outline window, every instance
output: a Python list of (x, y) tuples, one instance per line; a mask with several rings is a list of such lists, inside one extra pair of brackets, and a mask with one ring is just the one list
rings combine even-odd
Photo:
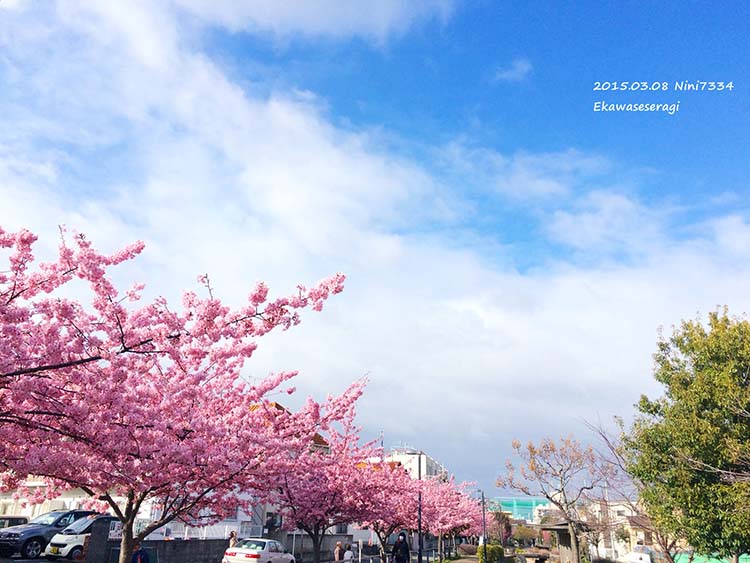
[(271, 531), (281, 526), (281, 515), (273, 512), (266, 512), (266, 518), (264, 527), (269, 529)]
[(237, 508), (234, 513), (235, 514), (229, 515), (225, 518), (228, 521), (236, 521), (238, 520), (239, 512), (239, 508)]
[(245, 538), (250, 537), (258, 537), (262, 535), (262, 531), (260, 526), (254, 525), (252, 521), (247, 520), (245, 521), (241, 521), (238, 535)]
[(348, 531), (348, 525), (346, 524), (337, 524), (336, 527), (335, 533), (338, 534), (346, 534)]
[(176, 537), (184, 537), (186, 527), (184, 523), (172, 521), (170, 524), (171, 534)]
[(260, 551), (264, 550), (267, 542), (265, 540), (249, 539), (239, 541), (236, 547), (250, 549)]
[(627, 516), (626, 515), (626, 511), (624, 510), (617, 510), (616, 512), (616, 516), (621, 517)]

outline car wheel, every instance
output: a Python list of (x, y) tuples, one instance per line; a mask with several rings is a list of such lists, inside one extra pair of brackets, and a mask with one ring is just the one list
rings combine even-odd
[(71, 551), (68, 556), (71, 559), (75, 561), (80, 561), (84, 559), (83, 554), (83, 548), (79, 546), (75, 546)]
[(24, 558), (29, 558), (31, 559), (39, 557), (45, 547), (42, 538), (31, 538), (25, 542), (22, 548), (21, 553)]

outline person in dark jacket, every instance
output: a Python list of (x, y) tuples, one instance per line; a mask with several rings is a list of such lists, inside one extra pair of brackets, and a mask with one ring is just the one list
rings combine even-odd
[(131, 563), (150, 563), (150, 559), (146, 551), (142, 547), (141, 543), (136, 543), (134, 546), (134, 551), (131, 559)]
[(410, 559), (410, 551), (407, 543), (405, 534), (402, 531), (399, 535), (396, 542), (393, 547), (392, 552), (393, 561), (396, 563), (409, 563)]

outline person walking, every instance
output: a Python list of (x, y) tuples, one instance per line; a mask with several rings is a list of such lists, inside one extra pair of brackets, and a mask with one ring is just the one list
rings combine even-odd
[(394, 563), (410, 563), (410, 551), (407, 543), (405, 534), (403, 532), (399, 534), (396, 542), (393, 547), (392, 551), (392, 555)]
[(338, 562), (339, 561), (343, 561), (344, 551), (341, 541), (337, 541), (335, 547), (333, 551), (334, 561)]
[(354, 553), (350, 544), (346, 544), (344, 553), (343, 558), (344, 561), (352, 561), (354, 557)]
[(229, 537), (229, 548), (235, 547), (237, 543), (237, 532), (233, 530), (233, 531), (230, 532)]

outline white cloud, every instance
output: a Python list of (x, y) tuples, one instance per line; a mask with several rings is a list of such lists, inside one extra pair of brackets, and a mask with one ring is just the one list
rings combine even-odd
[(438, 156), (446, 173), (453, 178), (460, 177), (464, 183), (468, 181), (481, 191), (509, 196), (514, 199), (534, 202), (543, 199), (557, 198), (570, 195), (610, 169), (611, 165), (606, 159), (598, 155), (588, 154), (572, 149), (555, 153), (532, 154), (520, 151), (510, 156), (486, 148), (473, 146), (460, 140), (451, 143), (441, 149)]
[(127, 2), (88, 2), (84, 0), (62, 0), (59, 5), (59, 14), (65, 24), (79, 29), (92, 36), (104, 47), (123, 45), (126, 54), (131, 56), (145, 66), (162, 71), (175, 62), (178, 34), (174, 20), (161, 4), (139, 0), (134, 0)]
[[(349, 277), (346, 292), (330, 301), (322, 315), (306, 314), (301, 326), (263, 341), (247, 372), (258, 377), (273, 369), (301, 369), (299, 390), (321, 396), (370, 371), (372, 381), (359, 411), (370, 437), (385, 429), (387, 443), (405, 439), (434, 452), (463, 478), (471, 478), (472, 452), (492, 445), (498, 472), (511, 439), (577, 431), (580, 413), (627, 413), (641, 392), (654, 390), (650, 369), (657, 327), (726, 302), (736, 311), (748, 310), (747, 220), (737, 215), (715, 220), (686, 242), (668, 237), (661, 213), (600, 183), (614, 168), (604, 156), (573, 150), (541, 154), (518, 152), (507, 156), (463, 141), (435, 149), (436, 171), (386, 148), (369, 131), (344, 131), (331, 123), (313, 96), (279, 92), (267, 97), (254, 96), (229, 79), (213, 61), (184, 41), (178, 17), (137, 5), (126, 15), (116, 8), (65, 3), (60, 12), (15, 13), (12, 28), (2, 34), (3, 73), (14, 78), (0, 96), (8, 110), (0, 137), (0, 206), (4, 228), (30, 227), (54, 247), (59, 222), (85, 232), (105, 250), (142, 237), (148, 243), (144, 255), (119, 275), (128, 282), (146, 280), (149, 292), (175, 296), (179, 288), (192, 287), (197, 273), (210, 272), (217, 295), (238, 303), (257, 279), (265, 279), (279, 293), (342, 269)], [(521, 273), (486, 251), (455, 242), (477, 234), (441, 229), (471, 204), (462, 199), (466, 187), (533, 207), (553, 238), (585, 254), (638, 248), (638, 260), (628, 265), (570, 262), (540, 263)], [(356, 33), (379, 36), (364, 23), (308, 23), (268, 4), (263, 26), (289, 33), (304, 25), (310, 33)], [(226, 25), (249, 26), (256, 20), (219, 3), (212, 18)], [(384, 16), (387, 23), (371, 29), (399, 30), (394, 16)]]
[(530, 61), (524, 58), (517, 58), (507, 67), (497, 69), (492, 78), (492, 82), (507, 82), (516, 83), (524, 81), (530, 76), (533, 71), (533, 67)]
[(651, 209), (624, 195), (606, 191), (594, 191), (581, 198), (574, 211), (556, 210), (547, 228), (553, 238), (578, 250), (596, 256), (617, 253), (629, 255), (639, 255), (651, 253), (653, 248), (662, 246), (665, 241), (663, 229), (667, 219), (666, 211), (661, 212)]
[(349, 2), (341, 0), (294, 0), (290, 2), (280, 2), (272, 0), (256, 0), (252, 2), (239, 2), (228, 0), (209, 2), (198, 0), (173, 0), (176, 5), (210, 23), (220, 25), (235, 31), (261, 32), (281, 37), (289, 37), (295, 35), (312, 36), (330, 36), (336, 38), (363, 36), (381, 43), (391, 35), (404, 33), (408, 28), (420, 20), (435, 19), (443, 21), (450, 15), (453, 9), (454, 0), (422, 0), (418, 2), (403, 0), (381, 0), (377, 2)]
[(729, 256), (733, 258), (746, 259), (750, 258), (750, 215), (731, 214), (711, 222), (710, 227), (714, 238), (718, 246), (725, 250)]
[(14, 10), (23, 9), (27, 7), (30, 1), (26, 0), (3, 0), (0, 4), (0, 10)]

